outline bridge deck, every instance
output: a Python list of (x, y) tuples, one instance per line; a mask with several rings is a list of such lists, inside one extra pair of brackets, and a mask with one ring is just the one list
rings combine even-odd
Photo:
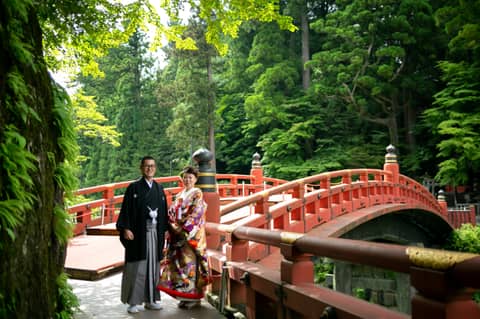
[[(97, 280), (122, 269), (124, 261), (124, 250), (118, 238), (118, 233), (113, 222), (108, 224), (88, 228), (85, 235), (80, 235), (70, 239), (67, 248), (67, 252), (65, 264), (65, 269), (70, 278), (86, 280)], [(249, 208), (247, 207), (221, 217), (221, 223), (228, 224), (245, 217), (251, 213)]]
[(67, 248), (67, 252), (65, 264), (65, 271), (69, 274), (70, 278), (86, 280), (97, 280), (117, 271), (123, 267), (124, 259), (124, 250), (117, 236), (93, 235), (81, 235), (75, 237), (70, 240)]

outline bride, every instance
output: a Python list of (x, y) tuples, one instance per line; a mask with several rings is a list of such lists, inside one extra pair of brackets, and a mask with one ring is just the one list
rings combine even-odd
[(162, 265), (162, 271), (157, 288), (180, 301), (179, 307), (186, 308), (191, 308), (199, 305), (204, 295), (204, 288), (210, 281), (210, 274), (207, 260), (206, 249), (205, 214), (207, 205), (203, 199), (202, 191), (194, 186), (198, 178), (198, 170), (191, 166), (186, 166), (182, 172), (184, 188), (177, 196), (175, 201), (169, 209), (169, 235), (167, 239), (167, 250)]

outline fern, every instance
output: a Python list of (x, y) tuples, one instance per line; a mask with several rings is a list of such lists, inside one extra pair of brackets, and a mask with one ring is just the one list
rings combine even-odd
[(55, 319), (67, 319), (74, 318), (74, 313), (79, 307), (79, 301), (77, 297), (73, 292), (72, 287), (68, 283), (68, 278), (65, 273), (61, 273), (57, 278), (56, 282), (58, 289), (58, 295), (56, 308)]
[(33, 108), (31, 108), (25, 100), (25, 96), (29, 96), (29, 90), (22, 77), (22, 75), (17, 72), (10, 72), (7, 76), (7, 84), (9, 88), (13, 91), (13, 95), (18, 99), (15, 101), (7, 101), (7, 107), (20, 116), (23, 122), (25, 122), (31, 117), (40, 122), (40, 118)]
[(64, 245), (68, 244), (68, 239), (72, 237), (73, 233), (73, 225), (68, 221), (70, 220), (69, 215), (66, 209), (62, 207), (57, 205), (54, 209), (54, 228), (55, 234), (58, 240)]
[[(57, 140), (60, 148), (64, 156), (64, 160), (60, 163), (56, 162), (54, 154), (49, 155), (49, 160), (53, 163), (55, 168), (54, 177), (59, 188), (65, 191), (65, 198), (71, 198), (73, 190), (77, 189), (78, 181), (75, 175), (75, 159), (78, 154), (78, 145), (76, 141), (76, 137), (72, 117), (71, 102), (65, 90), (53, 82), (54, 96), (54, 108), (55, 122), (58, 126), (62, 136)], [(67, 244), (68, 240), (73, 234), (73, 226), (70, 222), (70, 217), (64, 206), (57, 205), (54, 209), (54, 230), (57, 238), (62, 244)]]
[(25, 212), (31, 209), (35, 199), (35, 195), (29, 191), (33, 186), (33, 181), (30, 175), (36, 171), (35, 158), (31, 153), (26, 150), (26, 140), (13, 125), (7, 125), (4, 132), (4, 141), (0, 146), (0, 161), (1, 169), (6, 172), (7, 180), (6, 186), (0, 190), (0, 198), (5, 199), (0, 202), (0, 231), (5, 231), (12, 240), (15, 240), (14, 231), (15, 227), (22, 223), (24, 219)]

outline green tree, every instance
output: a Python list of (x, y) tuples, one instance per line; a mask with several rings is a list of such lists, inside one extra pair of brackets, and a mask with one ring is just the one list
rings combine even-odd
[[(216, 120), (215, 108), (216, 104), (215, 97), (216, 87), (214, 81), (217, 54), (214, 48), (205, 41), (206, 25), (194, 15), (190, 20), (185, 34), (189, 36), (196, 41), (199, 50), (191, 51), (179, 50), (172, 47), (166, 51), (168, 59), (171, 64), (169, 68), (162, 71), (162, 79), (169, 78), (170, 83), (176, 91), (174, 102), (170, 104), (172, 115), (172, 121), (168, 124), (167, 134), (174, 141), (173, 146), (176, 153), (184, 153), (187, 159), (191, 158), (191, 153), (200, 147), (206, 147), (215, 154), (215, 142), (214, 137)], [(159, 81), (159, 87), (165, 86), (164, 81)], [(175, 74), (171, 73), (171, 68), (175, 68)]]
[(224, 121), (221, 125), (217, 136), (220, 146), (219, 152), (222, 161), (230, 161), (229, 167), (237, 172), (240, 168), (244, 174), (250, 167), (250, 163), (253, 153), (259, 151), (268, 161), (268, 153), (261, 141), (264, 135), (269, 134), (272, 130), (283, 128), (288, 116), (283, 107), (284, 100), (293, 97), (301, 88), (300, 64), (301, 58), (299, 53), (296, 60), (289, 60), (289, 37), (273, 24), (266, 24), (262, 25), (250, 24), (243, 29), (239, 40), (231, 45), (237, 48), (227, 59), (226, 71), (220, 81), (222, 84), (219, 90), (221, 94), (218, 111)]
[(438, 156), (440, 163), (436, 179), (441, 183), (455, 186), (461, 184), (473, 184), (475, 176), (478, 176), (480, 169), (480, 86), (480, 40), (480, 1), (450, 1), (448, 6), (443, 7), (436, 12), (437, 21), (444, 29), (449, 38), (447, 59), (438, 63), (439, 67), (443, 73), (442, 78), (445, 84), (445, 88), (436, 94), (434, 105), (425, 112), (425, 120), (437, 142)]
[(99, 66), (105, 76), (100, 78), (90, 77), (79, 77), (78, 80), (86, 94), (95, 95), (94, 99), (99, 109), (108, 116), (108, 124), (103, 128), (114, 127), (122, 134), (116, 139), (119, 143), (105, 143), (104, 139), (88, 140), (82, 139), (80, 146), (88, 153), (80, 176), (83, 185), (92, 185), (136, 178), (138, 173), (137, 167), (138, 159), (147, 154), (154, 156), (158, 159), (158, 172), (165, 175), (168, 171), (168, 164), (162, 159), (169, 158), (171, 150), (170, 143), (165, 133), (170, 117), (168, 110), (159, 106), (156, 99), (155, 90), (157, 83), (154, 64), (154, 58), (148, 51), (148, 45), (142, 32), (135, 32), (128, 42), (110, 50), (107, 56), (99, 59)]
[(432, 7), (428, 1), (370, 1), (354, 0), (352, 1), (337, 1), (337, 10), (328, 15), (326, 21), (318, 20), (312, 24), (312, 28), (326, 37), (322, 50), (314, 54), (310, 65), (313, 71), (312, 79), (316, 84), (316, 90), (325, 94), (327, 98), (337, 99), (356, 112), (361, 119), (380, 130), (388, 131), (389, 142), (410, 153), (415, 151), (416, 147), (415, 135), (416, 119), (422, 107), (429, 104), (429, 99), (435, 90), (434, 84), (435, 74), (431, 61), (436, 57), (440, 43), (438, 33), (434, 23)]
[[(232, 49), (226, 59), (226, 69), (219, 77), (219, 114), (223, 119), (217, 135), (219, 146), (219, 159), (225, 170), (246, 173), (250, 167), (251, 155), (256, 152), (262, 153), (264, 166), (267, 174), (288, 179), (301, 177), (327, 170), (338, 169), (349, 163), (350, 153), (354, 155), (357, 163), (361, 163), (364, 159), (356, 153), (360, 150), (366, 150), (357, 146), (357, 150), (350, 152), (344, 147), (346, 143), (363, 145), (356, 138), (354, 122), (359, 122), (349, 113), (345, 113), (341, 105), (335, 105), (304, 90), (308, 85), (308, 74), (304, 70), (306, 47), (318, 50), (322, 39), (321, 35), (304, 32), (289, 33), (281, 30), (274, 25), (257, 25), (252, 23), (245, 26), (239, 34), (239, 38), (229, 43)], [(311, 1), (303, 2), (288, 2), (286, 9), (292, 16), (299, 17), (293, 21), (299, 24), (299, 28), (305, 28), (303, 17), (308, 16), (309, 20), (322, 19), (332, 10), (331, 1), (315, 2)]]
[[(226, 71), (220, 76), (219, 113), (223, 120), (217, 135), (219, 146), (219, 158), (227, 171), (248, 172), (252, 154), (257, 151), (262, 154), (264, 167), (268, 175), (289, 179), (302, 177), (315, 173), (347, 167), (377, 166), (381, 164), (385, 142), (381, 143), (381, 147), (371, 145), (362, 139), (366, 126), (362, 126), (354, 113), (348, 111), (342, 104), (327, 98), (318, 91), (319, 85), (316, 79), (312, 83), (312, 88), (305, 91), (308, 75), (305, 74), (305, 32), (287, 33), (272, 25), (247, 24), (230, 45), (232, 49), (226, 59)], [(288, 2), (286, 10), (298, 19), (293, 20), (302, 28), (302, 15), (307, 10), (307, 15), (311, 21), (322, 19), (333, 9), (330, 1), (314, 2), (300, 2)], [(320, 49), (324, 36), (317, 33), (309, 34), (309, 47), (315, 52)], [(378, 142), (380, 134), (373, 132), (369, 138)]]
[[(74, 118), (75, 127), (80, 145), (87, 143), (82, 143), (82, 139), (90, 139), (99, 138), (101, 142), (105, 142), (114, 146), (120, 146), (118, 139), (120, 135), (116, 130), (115, 125), (105, 125), (107, 119), (103, 114), (99, 112), (93, 96), (88, 96), (84, 95), (82, 90), (78, 90), (72, 97), (72, 105), (75, 113)], [(90, 149), (83, 149), (78, 159), (79, 163), (85, 161), (92, 150)]]
[(252, 155), (259, 150), (256, 146), (257, 140), (255, 135), (249, 134), (244, 134), (243, 125), (249, 120), (246, 116), (244, 105), (246, 96), (250, 89), (251, 84), (254, 80), (254, 77), (245, 72), (248, 65), (248, 58), (249, 52), (255, 33), (254, 23), (247, 23), (240, 30), (237, 38), (229, 42), (230, 49), (223, 62), (224, 68), (218, 77), (218, 93), (217, 98), (218, 102), (217, 113), (218, 117), (222, 119), (218, 126), (216, 133), (217, 154), (216, 158), (218, 171), (248, 174), (251, 166)]

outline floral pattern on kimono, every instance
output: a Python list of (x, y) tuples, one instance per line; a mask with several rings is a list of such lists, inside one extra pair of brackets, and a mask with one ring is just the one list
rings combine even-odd
[(201, 190), (197, 188), (193, 188), (188, 191), (183, 191), (179, 194), (169, 210), (169, 232), (170, 236), (167, 240), (167, 247), (164, 259), (162, 263), (162, 271), (159, 284), (158, 289), (163, 291), (176, 298), (188, 300), (195, 299), (199, 299), (203, 297), (203, 289), (210, 281), (210, 275), (206, 251), (205, 213), (207, 206), (203, 199), (203, 195)]

